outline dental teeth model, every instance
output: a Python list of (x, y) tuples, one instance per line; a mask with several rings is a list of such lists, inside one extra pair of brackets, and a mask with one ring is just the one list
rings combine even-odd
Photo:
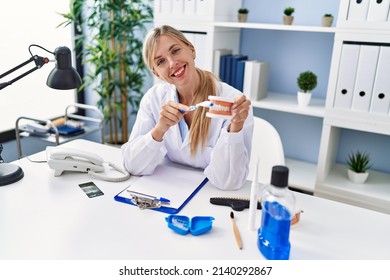
[(216, 96), (209, 96), (208, 98), (214, 105), (211, 107), (209, 107), (209, 111), (206, 114), (206, 116), (214, 118), (231, 118), (232, 116), (232, 111), (231, 109), (234, 102), (235, 101), (231, 98), (222, 97)]

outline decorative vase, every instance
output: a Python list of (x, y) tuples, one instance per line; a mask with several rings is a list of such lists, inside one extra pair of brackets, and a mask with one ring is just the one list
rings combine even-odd
[(353, 183), (360, 184), (364, 183), (367, 179), (369, 174), (368, 172), (360, 173), (355, 172), (350, 169), (348, 169), (348, 177)]
[(284, 25), (292, 25), (294, 18), (294, 16), (283, 16), (283, 21)]
[(322, 26), (325, 27), (331, 27), (333, 23), (333, 17), (324, 17), (326, 16), (322, 17)]
[(307, 107), (309, 105), (311, 98), (312, 95), (311, 92), (302, 92), (298, 91), (297, 95), (297, 99), (299, 107)]
[(246, 22), (248, 17), (248, 14), (238, 13), (238, 22)]

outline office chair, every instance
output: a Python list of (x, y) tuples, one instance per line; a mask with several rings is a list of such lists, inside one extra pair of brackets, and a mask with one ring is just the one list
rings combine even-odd
[(251, 157), (249, 167), (249, 173), (247, 179), (253, 181), (255, 174), (255, 170), (257, 161), (259, 158), (258, 179), (258, 183), (269, 184), (270, 182), (272, 167), (275, 165), (285, 165), (284, 149), (279, 134), (273, 125), (267, 121), (263, 119), (258, 117), (254, 117), (254, 128), (252, 140), (252, 146)]

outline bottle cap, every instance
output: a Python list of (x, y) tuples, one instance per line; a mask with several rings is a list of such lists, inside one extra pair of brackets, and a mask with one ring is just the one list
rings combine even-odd
[(273, 166), (272, 170), (271, 181), (271, 185), (281, 188), (288, 187), (288, 182), (289, 170), (286, 166), (276, 165), (278, 166)]

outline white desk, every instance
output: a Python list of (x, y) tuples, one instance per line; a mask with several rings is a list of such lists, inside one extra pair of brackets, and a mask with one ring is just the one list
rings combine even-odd
[[(0, 259), (165, 259), (169, 260), (238, 259), (264, 259), (257, 247), (257, 231), (248, 231), (248, 210), (235, 213), (243, 241), (243, 250), (239, 250), (234, 240), (230, 217), (230, 207), (210, 205), (209, 198), (215, 196), (250, 196), (250, 181), (242, 190), (225, 192), (217, 189), (208, 183), (189, 203), (179, 214), (193, 216), (211, 216), (215, 218), (212, 231), (201, 236), (179, 235), (168, 228), (165, 220), (166, 214), (150, 210), (140, 210), (136, 207), (115, 201), (113, 197), (131, 183), (136, 177), (122, 183), (112, 183), (90, 179), (87, 174), (68, 173), (56, 178), (46, 163), (33, 163), (25, 158), (15, 162), (23, 168), (26, 177), (11, 185), (0, 187)], [(304, 211), (298, 224), (291, 229), (290, 239), (292, 246), (290, 259), (390, 259), (390, 215), (352, 206), (295, 192), (298, 204)], [(69, 147), (80, 148), (97, 153), (106, 160), (120, 164), (121, 160), (120, 149), (84, 140), (76, 140), (63, 145)], [(93, 180), (105, 194), (95, 198), (88, 198), (77, 184)], [(32, 160), (45, 160), (45, 151), (29, 157)], [(257, 217), (260, 222), (260, 209)]]

